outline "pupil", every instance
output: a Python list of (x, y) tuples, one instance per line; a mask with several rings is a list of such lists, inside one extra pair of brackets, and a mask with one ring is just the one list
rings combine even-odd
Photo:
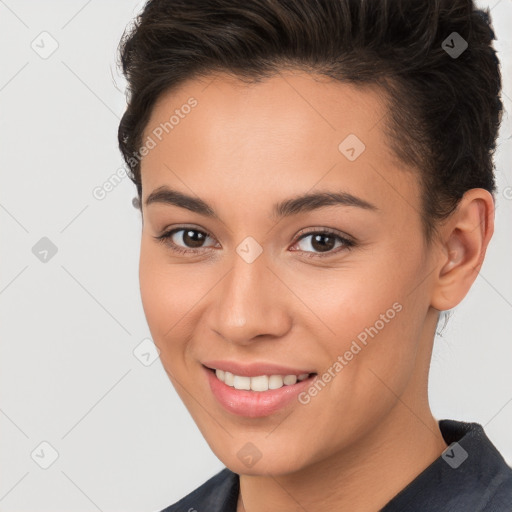
[[(191, 247), (201, 247), (202, 242), (204, 241), (204, 237), (203, 234), (197, 231), (191, 230), (189, 230), (184, 232), (184, 240), (185, 244)], [(188, 237), (191, 241), (187, 240)]]
[[(318, 234), (313, 236), (312, 245), (315, 250), (323, 251), (327, 251), (333, 248), (334, 246), (334, 237), (331, 236), (327, 234)], [(330, 243), (325, 244), (325, 242), (321, 242), (321, 240), (325, 240), (326, 239), (330, 239)]]

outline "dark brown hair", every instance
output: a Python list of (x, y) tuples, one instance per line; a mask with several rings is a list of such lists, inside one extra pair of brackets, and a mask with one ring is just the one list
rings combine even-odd
[(388, 99), (389, 115), (384, 124), (394, 151), (401, 161), (418, 169), (423, 191), (422, 214), (426, 235), (429, 240), (437, 222), (452, 213), (464, 193), (471, 188), (483, 188), (494, 194), (495, 188), (493, 157), (502, 110), (499, 62), (491, 43), (494, 38), (488, 11), (477, 10), (470, 0), (169, 0), (149, 0), (119, 42), (120, 65), (128, 83), (128, 104), (119, 126), (118, 143), (141, 201), (142, 192), (139, 150), (142, 144), (143, 133), (156, 100), (164, 93), (190, 79), (207, 76), (217, 71), (230, 74), (248, 82), (261, 80), (287, 68), (298, 69), (354, 84), (374, 84), (380, 86)]

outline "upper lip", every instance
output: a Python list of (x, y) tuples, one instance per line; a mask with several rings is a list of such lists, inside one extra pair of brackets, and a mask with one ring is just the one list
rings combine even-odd
[(230, 372), (235, 375), (242, 376), (252, 377), (264, 375), (297, 375), (315, 373), (312, 371), (307, 369), (295, 368), (277, 364), (264, 362), (242, 363), (234, 361), (222, 360), (210, 360), (202, 362), (203, 365), (211, 369), (217, 369)]

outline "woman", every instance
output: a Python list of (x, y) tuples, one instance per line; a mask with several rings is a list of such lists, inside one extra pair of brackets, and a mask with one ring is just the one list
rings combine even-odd
[(512, 472), (479, 424), (433, 418), (428, 401), (428, 375), (434, 337), (441, 313), (455, 307), (467, 294), (481, 267), (493, 230), (495, 185), (492, 158), (501, 115), (499, 64), (491, 44), (494, 37), (487, 15), (466, 1), (405, 2), (332, 0), (328, 1), (215, 0), (211, 2), (152, 0), (119, 45), (123, 71), (128, 79), (129, 103), (119, 128), (119, 145), (137, 188), (143, 223), (140, 263), (140, 286), (145, 315), (166, 372), (214, 453), (227, 467), (167, 511), (192, 510), (255, 512), (274, 510), (427, 511), (512, 511)]

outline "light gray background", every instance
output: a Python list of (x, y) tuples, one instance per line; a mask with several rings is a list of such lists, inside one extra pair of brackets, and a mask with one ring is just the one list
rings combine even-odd
[[(100, 201), (92, 193), (123, 166), (116, 139), (118, 124), (125, 107), (124, 82), (116, 68), (116, 48), (125, 25), (140, 11), (143, 2), (85, 0), (46, 1), (0, 0), (0, 132), (2, 185), (0, 189), (0, 215), (2, 240), (0, 273), (1, 339), (0, 376), (0, 512), (157, 511), (179, 499), (224, 466), (211, 452), (169, 382), (159, 360), (146, 367), (132, 352), (149, 335), (137, 287), (141, 214), (130, 205), (136, 188), (126, 177)], [(442, 337), (436, 339), (431, 372), (431, 403), (435, 417), (480, 422), (508, 462), (512, 465), (512, 322), (511, 228), (512, 224), (511, 121), (505, 113), (496, 161), (498, 170), (497, 228), (482, 270), (467, 298), (455, 311)], [(512, 5), (511, 0), (491, 1), (492, 12), (505, 85), (503, 99), (508, 112), (511, 108), (511, 37)], [(31, 251), (42, 237), (48, 237), (59, 251), (44, 264)], [(51, 49), (51, 40), (40, 35), (45, 30), (58, 42), (58, 49), (45, 60), (30, 46), (34, 40), (40, 51)], [(42, 441), (47, 441), (59, 455), (47, 470), (39, 466), (51, 462), (51, 450)]]

